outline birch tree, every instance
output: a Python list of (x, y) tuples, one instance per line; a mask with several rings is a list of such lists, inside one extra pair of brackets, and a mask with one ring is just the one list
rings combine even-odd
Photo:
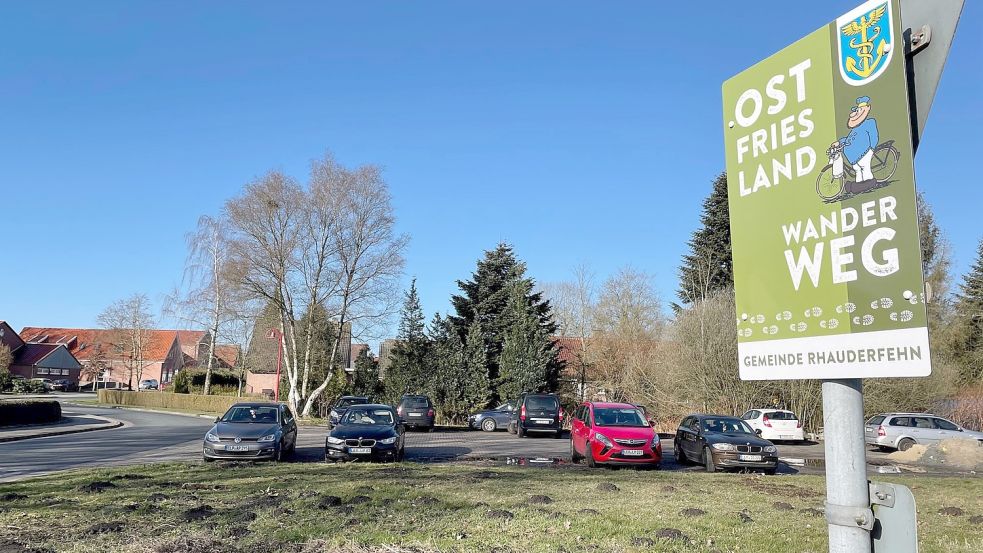
[(336, 374), (341, 341), (348, 333), (341, 331), (335, 333), (324, 378), (312, 374), (311, 348), (314, 318), (298, 316), (316, 304), (324, 307), (332, 324), (343, 330), (348, 325), (364, 329), (384, 321), (393, 313), (396, 282), (401, 272), (407, 237), (395, 233), (395, 220), (388, 188), (377, 167), (367, 165), (350, 171), (329, 156), (313, 162), (307, 187), (275, 170), (247, 185), (241, 195), (226, 202), (225, 213), (231, 227), (230, 258), (239, 271), (238, 285), (241, 296), (271, 304), (279, 313), (277, 338), (281, 340), (288, 392), (286, 401), (296, 416), (307, 417)]
[(105, 328), (111, 330), (112, 342), (117, 354), (122, 357), (128, 379), (127, 385), (130, 390), (135, 376), (138, 383), (142, 378), (142, 373), (145, 366), (145, 354), (150, 345), (151, 331), (156, 326), (149, 300), (145, 294), (136, 293), (129, 297), (115, 302), (104, 310), (97, 318), (98, 323)]

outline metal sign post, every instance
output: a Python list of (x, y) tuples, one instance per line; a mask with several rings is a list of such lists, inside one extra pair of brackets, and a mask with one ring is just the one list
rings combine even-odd
[[(902, 486), (881, 485), (873, 499), (867, 482), (862, 378), (929, 376), (931, 371), (925, 289), (918, 232), (913, 157), (952, 39), (963, 1), (869, 0), (786, 48), (726, 81), (723, 86), (723, 131), (725, 139), (737, 314), (738, 354), (742, 380), (822, 379), (827, 485), (827, 515), (831, 553), (869, 553), (889, 546), (892, 553), (917, 551), (916, 532), (893, 531), (882, 525), (914, 520), (914, 501), (894, 501), (895, 496), (911, 497)], [(890, 542), (872, 539), (872, 532), (899, 538)]]

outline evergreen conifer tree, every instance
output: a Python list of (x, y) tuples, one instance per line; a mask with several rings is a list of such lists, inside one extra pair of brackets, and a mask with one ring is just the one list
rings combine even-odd
[(379, 374), (379, 370), (377, 360), (370, 355), (367, 349), (362, 349), (359, 353), (354, 362), (354, 373), (352, 378), (351, 391), (353, 395), (366, 396), (374, 398), (378, 398), (383, 392)]
[(961, 332), (959, 348), (959, 356), (964, 369), (964, 376), (971, 382), (978, 383), (983, 377), (983, 239), (979, 245), (976, 259), (960, 286), (960, 290), (956, 295), (956, 313)]
[(463, 399), (471, 412), (483, 409), (488, 407), (492, 394), (487, 368), (487, 350), (484, 338), (484, 332), (479, 321), (475, 321), (469, 328), (463, 347), (463, 366), (464, 372)]
[[(457, 281), (462, 294), (451, 296), (456, 315), (448, 316), (460, 338), (464, 341), (473, 323), (480, 322), (487, 351), (487, 375), (493, 384), (499, 381), (499, 358), (502, 352), (506, 334), (511, 322), (507, 313), (510, 292), (517, 284), (524, 293), (526, 303), (535, 317), (538, 327), (548, 336), (553, 334), (556, 329), (549, 301), (543, 299), (541, 293), (534, 292), (534, 281), (525, 276), (526, 266), (516, 258), (511, 246), (501, 243), (494, 250), (486, 251), (483, 259), (479, 260), (470, 281)], [(492, 396), (501, 396), (493, 389)]]
[(408, 292), (406, 292), (400, 320), (397, 343), (393, 350), (391, 363), (386, 372), (386, 393), (390, 400), (397, 401), (403, 393), (417, 393), (426, 391), (429, 381), (427, 364), (429, 341), (425, 331), (425, 322), (414, 279)]
[(497, 392), (503, 400), (516, 398), (521, 392), (552, 391), (556, 389), (555, 367), (556, 361), (556, 353), (554, 344), (549, 335), (543, 329), (535, 312), (527, 302), (522, 286), (517, 284), (512, 287), (505, 315), (510, 324), (506, 332), (499, 363), (500, 373)]
[(676, 295), (684, 305), (700, 301), (718, 290), (733, 287), (733, 264), (726, 174), (722, 173), (714, 181), (710, 195), (704, 200), (701, 218), (701, 228), (694, 232), (688, 243), (689, 251), (683, 258), (679, 271), (680, 287)]

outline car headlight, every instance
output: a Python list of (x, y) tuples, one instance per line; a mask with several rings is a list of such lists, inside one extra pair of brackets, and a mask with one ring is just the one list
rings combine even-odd
[(595, 437), (596, 440), (604, 445), (609, 448), (613, 447), (611, 440), (604, 435), (596, 432)]
[(776, 453), (777, 451), (777, 447), (772, 445), (773, 446), (768, 446), (764, 447), (764, 451), (768, 453)]
[(331, 436), (327, 436), (327, 443), (336, 445), (344, 443), (344, 440), (336, 437)]
[(710, 446), (714, 449), (720, 451), (733, 451), (736, 449), (735, 445), (728, 443), (715, 443)]
[(211, 432), (207, 432), (209, 433), (206, 433), (205, 440), (212, 443), (219, 443), (220, 441), (219, 437), (215, 434)]
[(653, 449), (660, 445), (661, 441), (659, 435), (655, 434), (651, 442), (651, 446)]
[(392, 437), (379, 440), (379, 443), (389, 445), (393, 444), (397, 441), (398, 437)]
[(329, 416), (332, 418), (337, 419), (339, 416), (336, 410), (331, 410)]
[(276, 434), (274, 433), (275, 434), (271, 434), (260, 437), (257, 441), (261, 443), (265, 443), (272, 442), (276, 440)]

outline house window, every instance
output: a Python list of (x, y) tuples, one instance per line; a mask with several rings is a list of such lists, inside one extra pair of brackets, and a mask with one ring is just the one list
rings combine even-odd
[(37, 374), (42, 375), (42, 374), (45, 375), (49, 374), (49, 369), (45, 368), (38, 368), (37, 370)]
[(61, 375), (64, 376), (70, 376), (71, 372), (71, 370), (69, 369), (62, 369), (61, 371)]

